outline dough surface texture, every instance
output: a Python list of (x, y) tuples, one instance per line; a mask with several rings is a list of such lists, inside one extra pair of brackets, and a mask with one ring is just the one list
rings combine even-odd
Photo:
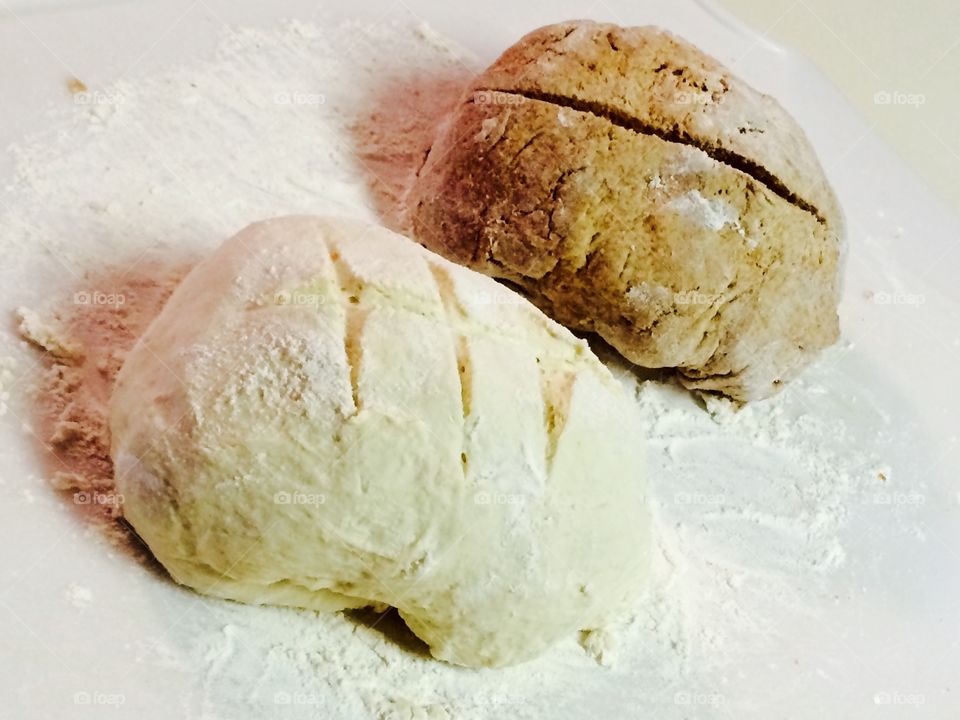
[(176, 581), (207, 594), (247, 602), (327, 610), (392, 605), (437, 658), (467, 666), (500, 666), (531, 659), (561, 637), (603, 625), (626, 609), (644, 584), (650, 548), (642, 442), (633, 400), (585, 345), (522, 298), (487, 277), (460, 267), (381, 227), (357, 221), (300, 216), (273, 219), (247, 227), (190, 272), (125, 361), (111, 401), (112, 456), (125, 516)]
[(746, 400), (769, 395), (839, 337), (838, 304), (844, 218), (804, 131), (774, 99), (754, 90), (696, 47), (659, 29), (573, 21), (545, 27), (528, 34), (477, 77), (442, 127), (407, 198), (412, 234), (429, 249), (486, 274), (512, 282), (550, 317), (573, 329), (596, 332), (632, 362), (645, 367), (675, 368), (683, 385)]

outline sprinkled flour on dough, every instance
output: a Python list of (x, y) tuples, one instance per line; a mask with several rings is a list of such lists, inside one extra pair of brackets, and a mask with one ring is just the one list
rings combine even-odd
[(727, 225), (731, 225), (742, 234), (743, 232), (738, 216), (730, 204), (719, 198), (707, 199), (698, 190), (692, 190), (669, 202), (667, 206), (677, 212), (690, 217), (704, 227), (716, 231), (720, 230)]
[[(438, 110), (448, 106), (477, 63), (429, 28), (387, 25), (323, 27), (294, 22), (273, 30), (230, 30), (213, 58), (98, 90), (124, 102), (68, 108), (56, 121), (57, 128), (15, 146), (16, 174), (1, 194), (2, 282), (22, 288), (21, 333), (46, 352), (35, 374), (40, 409), (37, 418), (16, 418), (54, 452), (49, 488), (68, 501), (86, 497), (91, 522), (131, 551), (122, 559), (149, 568), (149, 560), (116, 517), (123, 501), (113, 493), (104, 410), (112, 380), (127, 350), (189, 265), (250, 221), (286, 213), (343, 213), (402, 227), (399, 199), (425, 151)], [(543, 718), (561, 706), (570, 717), (593, 717), (601, 699), (610, 717), (683, 718), (735, 705), (738, 689), (756, 681), (744, 668), (779, 644), (779, 629), (807, 622), (845, 556), (842, 534), (848, 506), (876, 493), (882, 466), (867, 443), (849, 436), (840, 407), (845, 390), (829, 372), (844, 348), (831, 349), (820, 363), (776, 397), (739, 409), (724, 400), (699, 400), (670, 381), (639, 378), (601, 347), (597, 351), (634, 393), (650, 430), (650, 458), (657, 546), (651, 589), (623, 623), (563, 643), (535, 662), (504, 670), (475, 672), (433, 661), (395, 615), (365, 611), (331, 615), (194, 598), (195, 608), (162, 635), (134, 638), (138, 664), (176, 669), (191, 677), (191, 690), (170, 713), (193, 718), (294, 717), (414, 719)], [(737, 222), (724, 209), (691, 197), (689, 204), (711, 228)], [(90, 578), (66, 591), (73, 606), (106, 602)], [(10, 334), (3, 354), (37, 363)], [(7, 387), (15, 360), (1, 361), (0, 385)], [(172, 597), (184, 592), (166, 582), (160, 588)]]

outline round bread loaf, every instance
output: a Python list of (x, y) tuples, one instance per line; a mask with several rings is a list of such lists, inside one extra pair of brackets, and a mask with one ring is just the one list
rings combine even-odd
[(477, 78), (440, 131), (410, 192), (408, 205), (414, 236), (428, 248), (491, 276), (511, 281), (552, 318), (574, 329), (596, 332), (628, 359), (640, 366), (676, 368), (685, 386), (721, 392), (743, 401), (768, 395), (838, 337), (837, 311), (843, 222), (838, 203), (802, 130), (777, 102), (751, 88), (692, 45), (654, 27), (627, 28), (579, 20), (545, 27), (526, 35)]
[(467, 666), (505, 665), (531, 658), (565, 634), (601, 626), (627, 606), (645, 580), (650, 544), (640, 426), (632, 399), (582, 342), (496, 281), (453, 264), (386, 229), (354, 221), (288, 217), (251, 225), (191, 271), (126, 359), (111, 401), (112, 453), (125, 516), (176, 580), (203, 593), (237, 600), (328, 610), (375, 605), (394, 606), (436, 657)]

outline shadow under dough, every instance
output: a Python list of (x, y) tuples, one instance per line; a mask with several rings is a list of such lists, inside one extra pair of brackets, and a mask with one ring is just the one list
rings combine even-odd
[(115, 378), (125, 357), (193, 263), (167, 264), (152, 260), (126, 265), (117, 265), (86, 274), (79, 285), (68, 289), (56, 305), (21, 322), (21, 334), (44, 353), (31, 409), (33, 433), (38, 459), (53, 490), (85, 525), (93, 527), (114, 547), (134, 559), (150, 572), (167, 577), (167, 573), (122, 516), (123, 497), (116, 490), (113, 465), (110, 453), (109, 403)]
[(403, 234), (410, 234), (404, 206), (407, 190), (426, 159), (438, 126), (455, 106), (463, 91), (475, 74), (465, 65), (423, 73), (399, 75), (387, 73), (373, 91), (367, 103), (362, 106), (356, 121), (351, 124), (353, 149), (367, 182), (375, 208), (384, 225)]
[(382, 612), (370, 607), (343, 611), (343, 616), (348, 620), (358, 626), (362, 626), (379, 633), (385, 638), (411, 654), (424, 658), (430, 658), (429, 646), (414, 634), (406, 624), (395, 607), (391, 607)]

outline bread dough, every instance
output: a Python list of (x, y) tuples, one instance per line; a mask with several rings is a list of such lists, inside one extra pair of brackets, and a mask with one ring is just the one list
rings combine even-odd
[(578, 20), (544, 27), (525, 36), (476, 79), (439, 132), (407, 200), (414, 236), (430, 249), (487, 274), (512, 281), (549, 316), (572, 328), (597, 332), (629, 360), (642, 366), (676, 368), (683, 384), (745, 400), (769, 395), (839, 336), (837, 311), (843, 221), (837, 201), (802, 130), (777, 102), (751, 88), (692, 45), (654, 27), (629, 28)]
[(377, 605), (394, 606), (436, 657), (469, 667), (520, 663), (577, 630), (600, 627), (627, 606), (645, 580), (650, 543), (641, 437), (633, 401), (587, 347), (522, 298), (486, 277), (457, 266), (382, 228), (347, 220), (287, 217), (251, 225), (191, 272), (123, 364), (111, 403), (112, 453), (125, 516), (176, 580), (211, 596), (324, 610)]

